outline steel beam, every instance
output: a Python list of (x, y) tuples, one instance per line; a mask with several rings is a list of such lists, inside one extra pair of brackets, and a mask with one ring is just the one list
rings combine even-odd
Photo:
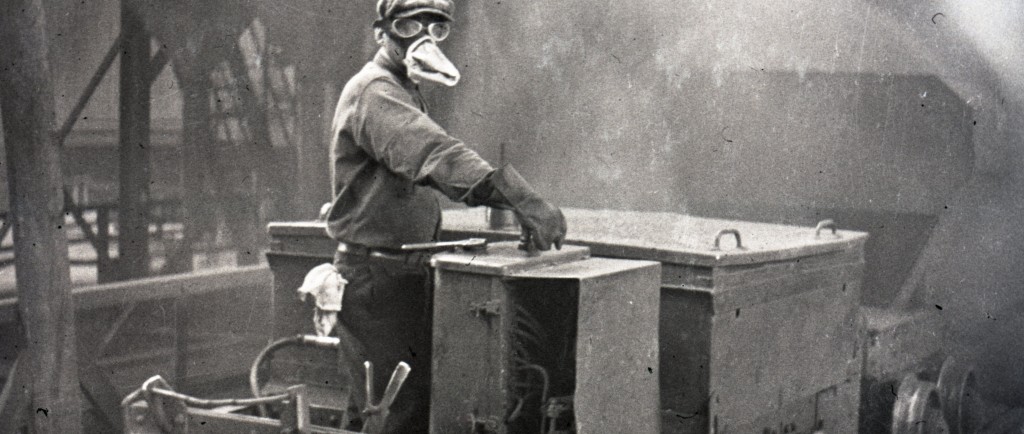
[(151, 85), (158, 77), (170, 60), (170, 56), (166, 48), (161, 47), (153, 56), (150, 62), (150, 66), (146, 81)]
[[(202, 236), (204, 226), (212, 221), (213, 217), (206, 188), (208, 156), (207, 151), (213, 144), (213, 138), (210, 131), (210, 103), (208, 91), (211, 85), (207, 71), (176, 59), (173, 65), (178, 82), (183, 94), (182, 122), (183, 126), (181, 147), (182, 169), (181, 183), (182, 189), (181, 203), (183, 228), (182, 248), (176, 250), (168, 260), (174, 270), (180, 272), (192, 270), (193, 253)], [(200, 58), (194, 57), (188, 60), (198, 63)]]
[(140, 16), (123, 0), (121, 10), (121, 26), (122, 42), (120, 71), (119, 148), (118, 265), (121, 270), (121, 277), (127, 279), (143, 277), (149, 274), (149, 213), (148, 209), (150, 177), (150, 85), (149, 78), (151, 74), (150, 37)]
[(0, 3), (0, 57), (5, 65), (0, 70), (0, 110), (3, 119), (11, 215), (14, 221), (16, 279), (25, 334), (24, 367), (29, 367), (30, 407), (30, 432), (81, 432), (81, 406), (78, 385), (74, 304), (72, 300), (68, 253), (64, 225), (60, 148), (53, 134), (55, 126), (53, 91), (48, 55), (48, 45), (42, 0), (12, 0)]
[(78, 100), (57, 134), (59, 146), (63, 145), (73, 128), (82, 112), (107, 73), (120, 50), (122, 45), (122, 36), (118, 35), (103, 59)]

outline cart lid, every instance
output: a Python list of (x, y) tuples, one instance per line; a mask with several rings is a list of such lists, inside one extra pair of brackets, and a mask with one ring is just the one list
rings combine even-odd
[(278, 236), (296, 236), (319, 237), (329, 238), (327, 232), (327, 224), (323, 221), (292, 221), (270, 222), (267, 227), (268, 233), (271, 237)]
[[(593, 255), (658, 261), (664, 263), (709, 266), (752, 264), (793, 259), (856, 248), (862, 249), (868, 235), (862, 232), (839, 230), (828, 220), (815, 227), (808, 227), (710, 218), (663, 212), (644, 212), (563, 208), (569, 227), (566, 243), (590, 246)], [(514, 227), (496, 230), (488, 227), (485, 209), (480, 208), (445, 210), (443, 220), (443, 228), (446, 233), (461, 236), (472, 233), (491, 238), (506, 239), (518, 236), (518, 229)]]

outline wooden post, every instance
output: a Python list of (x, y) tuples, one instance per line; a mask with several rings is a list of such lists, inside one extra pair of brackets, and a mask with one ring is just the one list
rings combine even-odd
[(22, 404), (28, 406), (32, 432), (80, 432), (82, 428), (75, 337), (75, 312), (70, 290), (70, 270), (64, 224), (60, 151), (53, 133), (55, 128), (54, 105), (42, 0), (8, 0), (0, 3), (0, 59), (4, 59), (0, 72), (0, 110), (3, 119), (11, 213), (14, 220), (15, 266), (20, 311), (26, 336), (25, 365), (29, 374), (30, 401)]
[(119, 152), (118, 264), (122, 276), (127, 279), (143, 277), (149, 274), (149, 210), (150, 158), (149, 154), (150, 140), (150, 78), (151, 72), (150, 38), (141, 17), (122, 0), (121, 21), (122, 44), (120, 69)]

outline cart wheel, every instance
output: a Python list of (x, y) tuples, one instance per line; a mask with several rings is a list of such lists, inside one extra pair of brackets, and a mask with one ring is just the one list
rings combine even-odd
[(893, 417), (892, 434), (921, 434), (948, 433), (949, 429), (943, 417), (938, 393), (934, 383), (918, 380), (915, 374), (909, 374), (901, 380), (895, 404), (893, 410)]
[(982, 424), (981, 417), (981, 410), (982, 404), (973, 367), (952, 357), (948, 357), (942, 365), (937, 382), (937, 388), (944, 417), (952, 434), (974, 434), (978, 432)]

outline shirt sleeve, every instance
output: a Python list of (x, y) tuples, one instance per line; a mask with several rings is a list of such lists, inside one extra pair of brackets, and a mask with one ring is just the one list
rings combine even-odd
[(357, 140), (366, 152), (393, 172), (414, 182), (432, 186), (453, 200), (468, 201), (472, 188), (494, 170), (492, 166), (462, 142), (452, 137), (440, 126), (416, 106), (409, 93), (398, 85), (384, 80), (375, 80), (366, 87), (359, 101), (356, 117), (356, 133), (364, 140)]

